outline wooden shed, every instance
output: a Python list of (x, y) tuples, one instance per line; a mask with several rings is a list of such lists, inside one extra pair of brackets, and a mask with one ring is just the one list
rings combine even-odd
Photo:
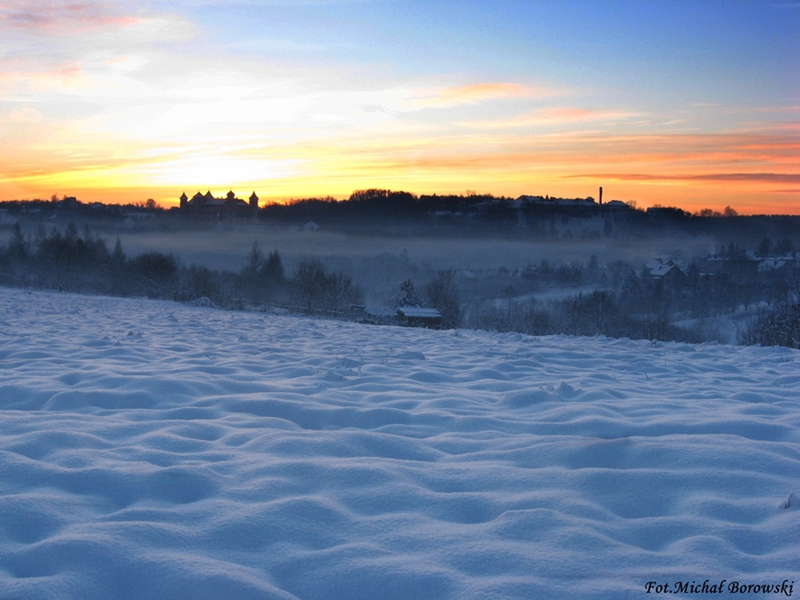
[(438, 309), (413, 307), (401, 307), (397, 309), (397, 313), (400, 318), (403, 325), (413, 327), (424, 327), (432, 329), (440, 329), (442, 325), (442, 315)]

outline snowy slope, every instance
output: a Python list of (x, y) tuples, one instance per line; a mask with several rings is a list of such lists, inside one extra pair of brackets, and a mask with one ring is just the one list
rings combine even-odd
[(646, 598), (645, 583), (726, 579), (755, 585), (794, 580), (800, 595), (800, 353), (788, 349), (658, 344), (620, 340), (414, 330), (194, 308), (171, 303), (0, 290), (0, 598), (190, 598), (361, 599)]

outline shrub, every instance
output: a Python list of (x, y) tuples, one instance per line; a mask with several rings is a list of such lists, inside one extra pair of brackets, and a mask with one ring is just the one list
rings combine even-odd
[(178, 282), (178, 264), (176, 259), (172, 256), (156, 252), (148, 252), (138, 256), (130, 261), (130, 270), (139, 292), (144, 292), (149, 298), (173, 298)]

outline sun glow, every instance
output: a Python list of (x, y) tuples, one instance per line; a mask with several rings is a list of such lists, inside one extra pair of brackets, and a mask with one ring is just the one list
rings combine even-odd
[(203, 187), (223, 187), (234, 185), (238, 187), (254, 185), (263, 186), (273, 180), (288, 178), (302, 165), (302, 161), (273, 161), (241, 158), (211, 154), (174, 160), (161, 163), (149, 167), (152, 182), (158, 186), (179, 186), (188, 184)]

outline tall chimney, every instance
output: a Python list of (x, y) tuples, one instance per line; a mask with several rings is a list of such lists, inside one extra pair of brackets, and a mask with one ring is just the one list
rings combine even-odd
[(599, 189), (599, 204), (602, 204), (603, 202), (603, 189), (601, 186)]

